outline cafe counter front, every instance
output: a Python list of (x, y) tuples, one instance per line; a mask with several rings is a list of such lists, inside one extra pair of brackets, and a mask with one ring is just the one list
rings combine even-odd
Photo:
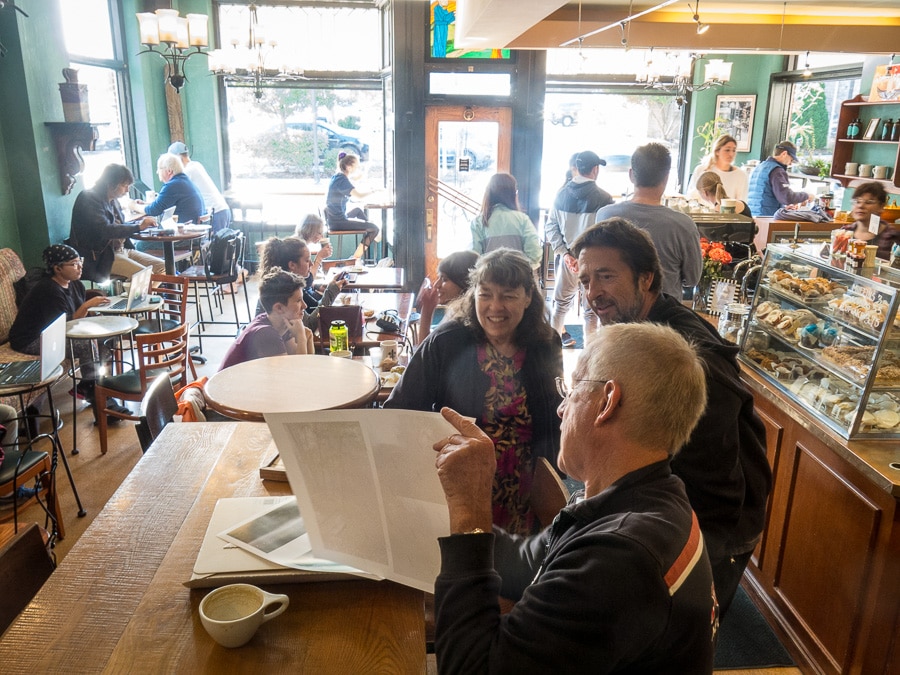
[(745, 366), (742, 377), (755, 396), (756, 407), (767, 430), (767, 453), (774, 477), (764, 534), (747, 569), (751, 595), (768, 609), (816, 673), (900, 673), (900, 442), (893, 440), (845, 440), (808, 413), (797, 401)]

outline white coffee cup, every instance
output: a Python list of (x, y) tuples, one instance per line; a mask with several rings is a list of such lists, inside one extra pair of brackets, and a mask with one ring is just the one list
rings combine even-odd
[(889, 179), (891, 175), (891, 168), (887, 166), (881, 166), (879, 165), (874, 167), (873, 172), (873, 177), (877, 179), (882, 180)]
[(859, 163), (849, 162), (845, 164), (845, 169), (844, 174), (848, 176), (854, 176), (858, 175)]
[(329, 352), (329, 356), (339, 358), (348, 358), (348, 359), (352, 358), (352, 352), (348, 350), (337, 350)]
[(239, 647), (245, 644), (253, 637), (259, 626), (283, 613), (289, 604), (289, 598), (285, 595), (268, 593), (255, 586), (247, 584), (230, 584), (217, 589), (208, 594), (201, 602), (199, 608), (202, 625), (213, 639), (222, 646), (229, 648)]
[(873, 169), (873, 165), (869, 164), (859, 164), (859, 177), (872, 177)]
[(398, 361), (399, 352), (397, 340), (386, 340), (379, 343), (382, 351), (383, 360)]
[(722, 213), (727, 213), (731, 214), (736, 213), (738, 202), (738, 200), (734, 199), (722, 199), (720, 205), (720, 209)]

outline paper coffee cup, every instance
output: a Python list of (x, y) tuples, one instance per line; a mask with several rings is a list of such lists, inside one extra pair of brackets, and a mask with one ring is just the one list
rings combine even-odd
[(731, 214), (736, 213), (737, 210), (738, 200), (734, 199), (722, 199), (720, 205), (720, 209), (722, 213), (727, 213)]
[(349, 359), (352, 358), (352, 352), (348, 350), (337, 350), (329, 352), (329, 356), (334, 357), (341, 358), (345, 358)]

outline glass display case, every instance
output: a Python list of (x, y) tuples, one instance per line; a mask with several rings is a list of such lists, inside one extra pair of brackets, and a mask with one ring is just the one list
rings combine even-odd
[(767, 250), (747, 325), (741, 344), (740, 361), (759, 373), (824, 424), (844, 438), (900, 438), (900, 319), (897, 315), (899, 286), (874, 269), (855, 274), (833, 266), (816, 254), (817, 247), (795, 248), (770, 244)]

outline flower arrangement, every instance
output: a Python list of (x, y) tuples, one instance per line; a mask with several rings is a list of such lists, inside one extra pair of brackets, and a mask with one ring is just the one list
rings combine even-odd
[(703, 266), (701, 278), (701, 284), (708, 286), (714, 278), (721, 276), (722, 266), (732, 262), (732, 255), (724, 248), (724, 244), (720, 242), (711, 242), (705, 238), (700, 238), (700, 245), (702, 254)]

